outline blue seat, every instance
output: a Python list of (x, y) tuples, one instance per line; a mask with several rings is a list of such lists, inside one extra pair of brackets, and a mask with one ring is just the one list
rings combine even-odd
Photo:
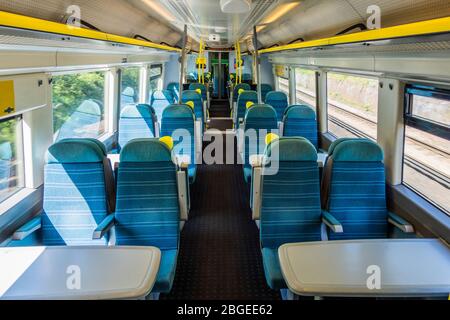
[(196, 83), (191, 83), (189, 86), (189, 90), (197, 91), (195, 90), (199, 89), (201, 90), (201, 94), (203, 101), (207, 101), (207, 89), (205, 85), (204, 84)]
[(249, 84), (245, 83), (241, 83), (236, 85), (233, 90), (233, 102), (237, 102), (239, 96), (239, 92), (240, 90), (249, 91), (251, 90), (251, 86)]
[(106, 156), (106, 149), (102, 143), (93, 139), (67, 139), (56, 143), (49, 148), (47, 156), (47, 163), (45, 167), (44, 187), (43, 210), (42, 214), (26, 224), (14, 233), (14, 240), (26, 242), (26, 238), (36, 230), (40, 230), (39, 244), (47, 246), (107, 245), (109, 236), (93, 241), (93, 234), (96, 229), (115, 209), (115, 200), (114, 179), (110, 163)]
[(168, 147), (157, 139), (136, 139), (127, 144), (122, 151), (118, 174), (117, 201), (115, 218), (116, 246), (154, 246), (159, 248), (162, 253), (160, 268), (153, 291), (155, 293), (167, 293), (171, 291), (176, 269), (179, 244), (179, 237), (180, 211), (178, 199), (177, 169), (172, 160), (172, 154)]
[(173, 92), (169, 90), (164, 90), (162, 91), (154, 91), (151, 96), (150, 103), (154, 110), (158, 121), (161, 121), (162, 115), (163, 112), (166, 107), (176, 102), (175, 101), (175, 100)]
[(180, 96), (180, 88), (179, 83), (172, 82), (174, 83), (169, 83), (167, 87), (167, 90), (172, 92), (172, 94), (175, 100), (175, 103), (178, 103)]
[(170, 136), (173, 138), (175, 146), (174, 153), (181, 155), (186, 155), (190, 156), (191, 162), (188, 169), (189, 182), (193, 184), (196, 178), (197, 168), (195, 161), (196, 148), (195, 143), (195, 117), (191, 108), (186, 105), (171, 105), (164, 110), (162, 119), (161, 136)]
[(269, 92), (266, 96), (265, 103), (272, 106), (275, 109), (277, 113), (277, 118), (280, 123), (283, 119), (284, 114), (289, 104), (287, 95), (283, 92), (277, 91), (271, 91), (273, 92)]
[(388, 227), (389, 221), (406, 233), (414, 233), (414, 227), (400, 217), (388, 211), (386, 201), (386, 189), (384, 159), (383, 150), (374, 142), (368, 139), (344, 138), (336, 141), (330, 146), (329, 155), (324, 172), (322, 187), (322, 207), (338, 219), (343, 224), (344, 234), (330, 234), (329, 239), (334, 240), (361, 239), (377, 239), (389, 237)]
[(183, 92), (182, 97), (182, 103), (187, 104), (185, 103), (192, 102), (194, 103), (194, 111), (195, 117), (197, 120), (201, 120), (203, 124), (203, 122), (206, 118), (204, 114), (203, 113), (203, 104), (201, 95), (197, 92), (193, 90), (188, 90)]
[(150, 106), (146, 104), (139, 104), (137, 105), (128, 105), (122, 110), (119, 121), (119, 135), (118, 139), (119, 147), (119, 151), (124, 148), (129, 141), (139, 138), (151, 138), (155, 137), (157, 120), (155, 110)]
[(316, 150), (318, 149), (318, 132), (317, 119), (315, 111), (310, 106), (304, 105), (295, 105), (287, 108), (283, 119), (283, 137), (303, 137), (307, 139), (315, 146)]
[(273, 87), (271, 85), (267, 84), (261, 84), (261, 90), (262, 100), (265, 101), (266, 99), (267, 94), (272, 91), (273, 91)]
[[(322, 241), (322, 220), (319, 172), (317, 161), (317, 151), (309, 141), (303, 138), (281, 138), (270, 143), (267, 147), (264, 158), (270, 160), (267, 165), (263, 165), (261, 197), (261, 242), (265, 274), (269, 286), (273, 289), (278, 290), (287, 288), (281, 272), (278, 256), (279, 247), (287, 243)], [(264, 175), (268, 166), (278, 166), (276, 174)]]
[(244, 119), (247, 109), (247, 103), (250, 102), (255, 103), (253, 104), (258, 104), (258, 97), (257, 92), (253, 91), (243, 91), (239, 96), (237, 102), (237, 110), (236, 115), (234, 120), (237, 124), (240, 119)]
[(269, 133), (276, 133), (278, 129), (278, 124), (275, 110), (270, 105), (257, 104), (248, 109), (245, 117), (244, 126), (244, 131), (245, 135), (244, 142), (244, 160), (243, 158), (244, 166), (244, 177), (247, 183), (251, 183), (252, 171), (250, 163), (250, 157), (253, 155), (259, 155), (264, 153), (265, 147), (265, 136)]

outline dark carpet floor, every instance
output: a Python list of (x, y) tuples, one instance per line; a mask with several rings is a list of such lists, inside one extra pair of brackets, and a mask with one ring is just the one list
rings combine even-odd
[[(259, 240), (259, 231), (251, 217), (251, 211), (249, 207), (249, 186), (245, 184), (241, 165), (219, 165), (205, 166), (198, 166), (198, 174), (196, 183), (191, 188), (191, 207), (190, 218), (181, 234), (181, 240), (177, 271), (173, 289), (169, 295), (164, 295), (160, 299), (173, 300), (276, 300), (280, 299), (279, 293), (273, 291), (267, 286), (264, 275)], [(212, 103), (211, 112), (221, 113), (215, 110), (216, 106), (220, 110), (224, 105)]]

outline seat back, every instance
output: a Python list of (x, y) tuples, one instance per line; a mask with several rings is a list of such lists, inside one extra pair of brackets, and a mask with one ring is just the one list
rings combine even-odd
[(47, 154), (47, 163), (45, 167), (44, 190), (44, 199), (42, 219), (42, 243), (47, 246), (66, 245), (106, 245), (109, 239), (92, 240), (93, 232), (109, 213), (114, 212), (115, 204), (114, 180), (110, 163), (106, 156), (106, 150), (100, 142), (92, 139), (66, 139), (55, 144), (50, 147)]
[[(161, 136), (169, 136), (173, 138), (174, 142), (174, 152), (179, 155), (189, 155), (191, 160), (191, 164), (195, 164), (195, 117), (192, 109), (186, 105), (171, 105), (164, 110), (162, 119)], [(186, 137), (180, 136), (184, 134), (188, 135)]]
[(168, 147), (157, 139), (152, 139), (135, 139), (125, 146), (121, 153), (121, 159), (118, 172), (116, 216), (116, 244), (124, 246), (128, 245), (139, 246), (155, 246), (163, 250), (178, 249), (179, 237), (180, 209), (179, 210), (176, 167), (172, 160), (172, 154)]
[(283, 119), (284, 114), (289, 104), (287, 95), (283, 92), (277, 91), (271, 91), (273, 92), (269, 92), (266, 96), (265, 103), (272, 106), (275, 109), (277, 113), (277, 117), (278, 121), (282, 121)]
[(239, 92), (240, 90), (249, 91), (251, 90), (251, 86), (249, 84), (245, 83), (241, 83), (236, 85), (233, 90), (233, 102), (237, 102), (239, 96)]
[(205, 119), (203, 112), (203, 104), (201, 95), (197, 92), (193, 90), (188, 90), (183, 92), (182, 97), (182, 103), (187, 104), (185, 103), (192, 102), (194, 103), (194, 111), (195, 117), (197, 120), (201, 120)]
[(172, 94), (175, 100), (175, 103), (178, 103), (180, 95), (180, 88), (179, 83), (173, 82), (174, 83), (169, 83), (167, 87), (167, 90), (172, 92)]
[(269, 92), (273, 91), (273, 87), (271, 85), (267, 84), (261, 84), (261, 90), (262, 100), (265, 101), (266, 101), (266, 97)]
[(266, 146), (265, 142), (265, 138), (268, 133), (276, 133), (278, 126), (276, 112), (270, 105), (257, 104), (248, 109), (245, 117), (244, 128), (245, 135), (244, 148), (244, 168), (250, 166), (250, 156), (259, 154), (263, 154)]
[(146, 104), (139, 104), (137, 105), (129, 105), (124, 108), (121, 113), (119, 123), (119, 136), (118, 140), (119, 144), (119, 150), (125, 147), (128, 142), (134, 139), (141, 138), (151, 138), (155, 137), (155, 126), (157, 121), (154, 108)]
[(201, 90), (201, 92), (202, 100), (205, 101), (207, 100), (207, 89), (205, 85), (204, 84), (196, 83), (191, 83), (189, 86), (189, 90), (191, 90), (195, 91), (199, 89)]
[(382, 149), (375, 143), (366, 139), (340, 139), (332, 144), (324, 173), (322, 185), (322, 207), (327, 210), (343, 224), (344, 234), (330, 234), (328, 238), (332, 240), (355, 239), (370, 239), (387, 237), (388, 220), (387, 216), (385, 170), (383, 162), (384, 157)]
[(307, 139), (315, 146), (316, 150), (318, 149), (318, 132), (317, 119), (315, 111), (310, 106), (304, 105), (295, 105), (287, 108), (283, 119), (283, 137), (303, 137)]
[[(320, 191), (319, 170), (317, 160), (317, 153), (313, 145), (307, 140), (303, 138), (281, 138), (270, 143), (267, 147), (265, 154), (265, 164), (263, 168), (261, 219), (261, 243), (263, 248), (271, 248), (276, 249), (282, 245), (288, 243), (315, 241), (321, 241), (322, 216), (321, 212)], [(265, 171), (269, 165), (273, 166), (275, 161), (279, 169), (275, 175), (264, 175)]]
[(154, 91), (151, 96), (150, 103), (154, 110), (157, 118), (157, 121), (161, 121), (162, 114), (165, 108), (175, 102), (175, 99), (173, 94), (172, 91), (168, 90), (164, 90), (162, 91)]
[(253, 91), (243, 91), (239, 96), (237, 102), (237, 116), (235, 120), (244, 119), (247, 109), (247, 103), (250, 102), (255, 103), (253, 104), (258, 104), (258, 97), (257, 92)]

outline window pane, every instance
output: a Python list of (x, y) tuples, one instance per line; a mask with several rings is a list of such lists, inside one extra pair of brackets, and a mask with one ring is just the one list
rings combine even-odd
[(22, 143), (20, 129), (20, 119), (17, 118), (0, 122), (0, 202), (3, 202), (7, 198), (24, 187), (23, 182), (23, 159), (21, 149)]
[(122, 70), (121, 81), (121, 108), (129, 104), (133, 104), (138, 103), (139, 99), (140, 75), (140, 68), (127, 68)]
[(377, 140), (377, 124), (378, 90), (379, 81), (375, 79), (364, 77), (333, 73), (328, 73), (327, 78), (328, 102), (328, 131), (338, 138), (345, 137), (361, 137)]
[(429, 97), (415, 95), (413, 96), (412, 115), (414, 116), (426, 119), (446, 126), (450, 126), (450, 101), (446, 100)]
[(289, 98), (289, 80), (281, 77), (278, 77), (278, 81), (279, 91), (284, 92)]
[(413, 118), (408, 118), (406, 122), (405, 141), (403, 183), (437, 206), (448, 214), (450, 214), (450, 194), (449, 190), (450, 186), (450, 136), (449, 131), (431, 122), (424, 122), (422, 118), (427, 118), (436, 122), (441, 122), (448, 121), (450, 112), (450, 105), (449, 101), (419, 96), (413, 96), (413, 114), (422, 117), (418, 119)]
[(159, 90), (162, 86), (162, 67), (163, 66), (160, 65), (156, 66), (152, 66), (149, 73), (149, 88), (150, 94), (151, 92)]
[(317, 94), (316, 85), (316, 74), (314, 71), (297, 68), (295, 69), (296, 81), (296, 104), (307, 104), (315, 108), (316, 108), (316, 98)]
[(102, 135), (106, 131), (105, 124), (104, 104), (105, 90), (105, 73), (101, 72), (94, 72), (90, 73), (86, 73), (63, 75), (53, 77), (53, 83), (52, 87), (53, 93), (53, 110), (55, 141), (67, 138), (84, 138), (82, 137), (96, 138)]

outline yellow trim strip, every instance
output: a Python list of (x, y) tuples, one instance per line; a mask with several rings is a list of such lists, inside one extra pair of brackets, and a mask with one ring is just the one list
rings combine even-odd
[(181, 51), (181, 49), (145, 41), (92, 30), (81, 28), (72, 27), (68, 25), (30, 17), (10, 13), (2, 11), (0, 11), (0, 26), (16, 28), (49, 33), (71, 36), (95, 40), (106, 41), (130, 45), (139, 46), (157, 49), (169, 51)]
[(297, 43), (272, 48), (264, 49), (259, 51), (260, 54), (283, 51), (332, 45), (355, 43), (360, 42), (381, 40), (415, 36), (439, 33), (443, 33), (450, 32), (450, 17), (430, 20), (391, 27), (374, 30), (360, 32), (352, 34), (338, 36), (316, 40)]

